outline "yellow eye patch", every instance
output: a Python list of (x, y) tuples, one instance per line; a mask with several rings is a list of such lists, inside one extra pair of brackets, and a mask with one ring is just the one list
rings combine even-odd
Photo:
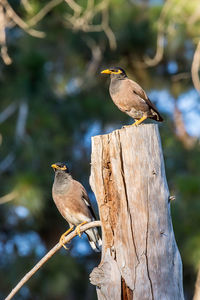
[(111, 74), (121, 74), (123, 72), (120, 70), (116, 71), (112, 71)]
[(119, 69), (115, 71), (109, 70), (111, 69), (107, 69), (105, 70), (104, 70), (100, 73), (103, 74), (120, 74), (123, 72)]
[(61, 167), (58, 168), (61, 170), (67, 170), (67, 167), (65, 166)]
[(55, 164), (52, 164), (51, 167), (55, 169), (62, 170), (67, 170), (67, 167), (65, 165), (62, 167), (59, 166)]

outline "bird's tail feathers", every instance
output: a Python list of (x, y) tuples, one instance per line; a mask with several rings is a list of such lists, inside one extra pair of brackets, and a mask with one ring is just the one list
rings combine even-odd
[(96, 252), (101, 252), (102, 245), (102, 241), (100, 236), (96, 227), (90, 229), (85, 232), (88, 238), (91, 248)]

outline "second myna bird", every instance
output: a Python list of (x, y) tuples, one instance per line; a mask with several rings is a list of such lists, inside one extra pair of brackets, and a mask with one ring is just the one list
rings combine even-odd
[[(59, 211), (69, 224), (70, 229), (63, 234), (60, 239), (61, 244), (66, 248), (63, 242), (65, 236), (73, 229), (74, 225), (77, 226), (76, 230), (80, 237), (80, 226), (88, 222), (96, 220), (89, 198), (85, 189), (80, 182), (76, 181), (72, 177), (69, 173), (67, 165), (59, 162), (51, 165), (55, 172), (55, 176), (53, 185), (52, 192), (53, 199)], [(102, 242), (99, 234), (97, 228), (91, 228), (85, 232), (87, 236), (92, 249), (98, 252), (101, 251)]]
[(113, 101), (118, 108), (123, 112), (124, 112), (137, 121), (131, 125), (138, 125), (144, 121), (145, 119), (150, 118), (155, 120), (159, 122), (163, 122), (163, 119), (155, 106), (150, 100), (143, 89), (142, 89), (140, 85), (128, 78), (125, 72), (122, 68), (117, 67), (113, 67), (102, 71), (101, 74), (108, 74), (111, 76), (111, 80), (109, 89), (110, 95)]

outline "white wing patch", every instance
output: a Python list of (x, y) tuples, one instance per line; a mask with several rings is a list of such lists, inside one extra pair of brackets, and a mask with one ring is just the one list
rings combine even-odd
[(82, 198), (83, 200), (88, 207), (90, 207), (91, 206), (89, 202), (83, 197)]

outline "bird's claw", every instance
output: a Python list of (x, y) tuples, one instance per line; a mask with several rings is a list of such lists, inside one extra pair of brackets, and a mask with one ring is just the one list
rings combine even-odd
[(134, 126), (138, 126), (138, 125), (134, 123), (130, 125), (125, 125), (121, 128), (126, 128)]
[(81, 236), (80, 227), (88, 222), (86, 221), (83, 222), (77, 226), (75, 230), (77, 235), (79, 235), (80, 238)]
[(59, 240), (61, 241), (59, 241), (62, 246), (68, 251), (70, 249), (66, 247), (63, 241)]
[(65, 232), (61, 235), (59, 242), (67, 251), (69, 249), (65, 246), (64, 241), (65, 237), (73, 230), (74, 226), (71, 227)]
[(121, 128), (123, 128), (135, 126), (137, 127), (139, 125), (145, 120), (147, 119), (147, 116), (143, 116), (142, 118), (136, 121), (132, 124), (130, 125), (126, 125)]

